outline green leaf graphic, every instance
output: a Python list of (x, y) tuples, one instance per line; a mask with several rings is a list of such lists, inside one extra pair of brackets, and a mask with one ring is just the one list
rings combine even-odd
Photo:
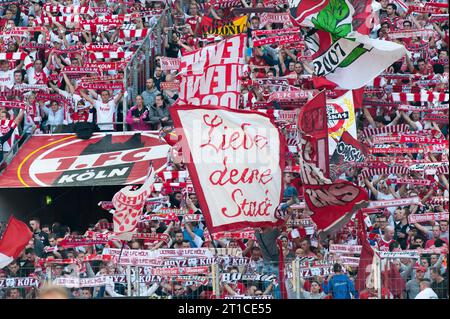
[(350, 33), (352, 28), (350, 23), (346, 24), (339, 25), (339, 23), (347, 18), (350, 14), (350, 10), (346, 2), (342, 0), (330, 0), (329, 4), (321, 11), (318, 14), (316, 18), (312, 18), (311, 20), (315, 27), (315, 28), (323, 30), (329, 32), (332, 36), (333, 40), (344, 37), (349, 33)]
[(351, 64), (368, 50), (364, 49), (362, 46), (358, 46), (360, 47), (357, 47), (345, 58), (343, 62), (339, 64), (339, 67), (342, 68), (349, 66)]

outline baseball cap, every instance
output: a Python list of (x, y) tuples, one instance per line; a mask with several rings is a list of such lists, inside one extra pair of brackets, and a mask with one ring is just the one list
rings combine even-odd
[(420, 266), (417, 266), (413, 267), (417, 270), (415, 271), (426, 272), (426, 268), (422, 266), (418, 265)]

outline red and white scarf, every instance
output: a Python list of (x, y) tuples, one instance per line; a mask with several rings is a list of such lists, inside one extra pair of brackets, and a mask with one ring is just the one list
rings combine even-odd
[(439, 213), (434, 213), (416, 214), (412, 214), (408, 216), (408, 222), (412, 224), (415, 223), (419, 223), (433, 221), (439, 221), (444, 220), (448, 221), (449, 219), (449, 213), (447, 212), (437, 212)]
[(433, 184), (433, 181), (429, 180), (421, 179), (410, 179), (402, 178), (398, 178), (396, 179), (389, 179), (386, 181), (388, 185), (395, 184), (404, 185), (402, 184), (410, 185), (429, 186)]
[(265, 12), (260, 15), (260, 23), (261, 25), (265, 25), (268, 23), (283, 23), (290, 22), (290, 16), (287, 12), (275, 13), (269, 12)]
[(253, 42), (253, 46), (256, 47), (263, 46), (265, 45), (279, 43), (277, 44), (282, 45), (292, 43), (296, 43), (300, 45), (301, 43), (301, 38), (299, 34), (287, 34), (289, 35), (274, 36), (266, 38), (255, 40)]
[(371, 201), (369, 203), (368, 208), (377, 208), (392, 207), (401, 206), (416, 205), (420, 204), (420, 199), (417, 195), (416, 197), (412, 197), (396, 199), (389, 200)]
[(384, 134), (389, 134), (403, 132), (410, 131), (410, 129), (409, 125), (405, 124), (399, 124), (401, 125), (386, 126), (379, 128), (368, 128), (364, 129), (363, 134), (363, 136), (367, 138), (368, 137), (375, 135)]
[(140, 37), (138, 38), (145, 37), (146, 37), (150, 30), (151, 29), (138, 29), (136, 30), (120, 30), (119, 34), (119, 38), (133, 38)]
[(9, 61), (14, 60), (14, 61), (23, 60), (27, 57), (27, 54), (23, 52), (10, 52), (6, 53), (2, 52), (1, 54), (0, 52), (0, 60), (5, 60)]
[(276, 35), (290, 33), (298, 33), (300, 32), (300, 28), (296, 27), (292, 27), (290, 28), (277, 29), (269, 30), (253, 30), (252, 33), (252, 37), (267, 35)]
[(432, 36), (436, 33), (434, 30), (426, 29), (422, 29), (418, 30), (409, 30), (393, 31), (389, 32), (388, 37), (391, 39), (406, 38), (417, 37), (421, 37), (428, 38)]
[(400, 166), (395, 166), (393, 167), (378, 168), (368, 169), (363, 169), (360, 174), (360, 178), (368, 178), (376, 175), (378, 176), (383, 175), (398, 174), (403, 175), (408, 173), (408, 167)]
[(442, 13), (441, 7), (433, 6), (429, 5), (429, 3), (428, 2), (425, 6), (415, 5), (410, 5), (408, 11), (408, 13), (414, 12), (415, 13), (425, 13), (438, 14)]
[(25, 103), (16, 101), (0, 100), (0, 107), (11, 108), (27, 109)]
[(134, 53), (135, 52), (126, 51), (128, 52), (94, 52), (89, 55), (89, 56), (91, 60), (108, 59), (126, 59), (131, 57)]
[(429, 91), (424, 91), (420, 93), (413, 93), (393, 92), (392, 95), (392, 100), (395, 102), (403, 102), (401, 103), (410, 102), (444, 102), (449, 101), (449, 93), (444, 93)]
[(189, 175), (187, 171), (161, 171), (157, 173), (157, 176), (161, 178), (165, 181), (177, 179), (182, 178), (184, 179), (188, 177)]

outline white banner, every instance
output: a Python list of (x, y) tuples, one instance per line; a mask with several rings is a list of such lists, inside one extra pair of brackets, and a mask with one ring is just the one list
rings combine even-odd
[(449, 213), (447, 212), (440, 212), (438, 213), (434, 213), (416, 214), (412, 214), (408, 216), (408, 222), (411, 223), (420, 223), (424, 222), (433, 221), (449, 220)]
[(56, 278), (53, 282), (54, 285), (63, 286), (67, 288), (74, 288), (93, 287), (102, 286), (112, 282), (112, 278), (108, 276), (96, 276), (98, 277), (88, 278), (78, 278), (64, 277)]
[(401, 251), (395, 252), (379, 251), (378, 254), (380, 258), (419, 258), (420, 255), (419, 252), (415, 251)]
[[(119, 262), (120, 265), (154, 266), (165, 266), (164, 259), (171, 258), (192, 258), (196, 257), (201, 258), (212, 258), (215, 254), (207, 248), (195, 248), (173, 249), (144, 250), (137, 250), (109, 248), (103, 253), (111, 255), (116, 263)], [(118, 261), (120, 256), (120, 262)]]
[(404, 198), (388, 200), (372, 201), (369, 202), (368, 208), (373, 208), (377, 207), (378, 208), (387, 207), (404, 206), (418, 204), (420, 203), (420, 198), (418, 197), (410, 197), (408, 198)]
[(131, 240), (133, 235), (137, 230), (137, 224), (140, 218), (146, 200), (151, 194), (153, 190), (153, 184), (155, 180), (155, 173), (152, 168), (150, 173), (147, 177), (143, 185), (138, 189), (133, 191), (131, 186), (127, 186), (123, 188), (115, 194), (112, 200), (115, 210), (113, 217), (114, 227), (114, 231), (117, 236), (115, 237), (125, 240)]
[(197, 106), (204, 105), (220, 106), (235, 109), (239, 107), (240, 87), (240, 79), (243, 73), (243, 66), (244, 64), (246, 35), (241, 34), (229, 38), (214, 45), (210, 45), (203, 48), (186, 54), (181, 58), (179, 74), (181, 78), (178, 104), (188, 104)]
[(362, 246), (360, 245), (343, 245), (331, 244), (329, 248), (330, 253), (343, 253), (356, 254), (360, 254), (361, 252)]
[(182, 146), (185, 159), (210, 233), (241, 229), (247, 227), (256, 227), (273, 225), (279, 220), (275, 218), (275, 213), (282, 197), (282, 181), (284, 145), (280, 132), (270, 117), (257, 112), (242, 111), (212, 108), (208, 106), (195, 108), (188, 106), (172, 106), (170, 112), (177, 128), (182, 128), (183, 138), (186, 144)]

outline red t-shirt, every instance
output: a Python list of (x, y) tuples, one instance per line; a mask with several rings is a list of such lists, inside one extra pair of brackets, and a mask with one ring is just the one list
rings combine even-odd
[[(239, 282), (235, 284), (233, 283), (228, 283), (229, 286), (239, 295), (244, 295), (246, 291), (246, 288), (244, 284), (240, 282)], [(230, 294), (228, 292), (224, 287), (221, 297), (222, 299), (226, 298), (224, 297)]]
[[(425, 245), (425, 249), (431, 248), (431, 245), (432, 247), (435, 243), (436, 238), (435, 240), (434, 238), (429, 240), (428, 240)], [(444, 238), (441, 238), (441, 240), (443, 240), (448, 246), (448, 240)]]
[(87, 122), (89, 117), (89, 112), (85, 111), (81, 113), (76, 112), (71, 114), (71, 118), (74, 123), (81, 122)]
[(378, 247), (380, 251), (389, 251), (389, 247), (391, 243), (395, 242), (395, 240), (390, 240), (392, 241), (387, 242), (382, 238), (381, 237), (378, 241)]
[[(377, 299), (378, 297), (378, 293), (367, 290), (366, 290), (362, 292), (361, 292), (359, 296), (360, 299)], [(383, 287), (381, 291), (381, 298), (384, 299), (393, 299), (393, 295), (391, 293), (388, 289)]]

